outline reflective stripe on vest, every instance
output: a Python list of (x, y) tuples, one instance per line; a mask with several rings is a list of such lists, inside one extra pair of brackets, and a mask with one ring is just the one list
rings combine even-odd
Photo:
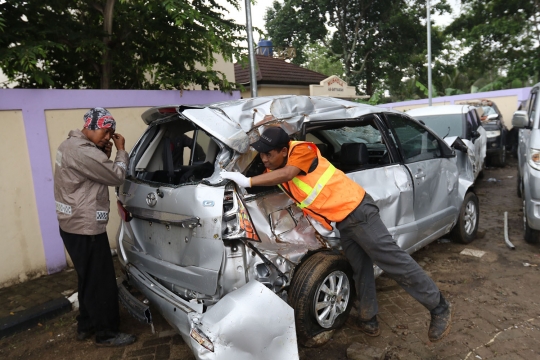
[[(336, 169), (331, 163), (323, 174), (318, 180), (313, 189), (307, 184), (302, 181), (296, 177), (292, 179), (292, 182), (301, 190), (306, 194), (308, 194), (304, 200), (297, 204), (299, 208), (303, 209), (307, 207), (312, 204), (323, 189), (334, 173)], [(279, 187), (283, 190), (280, 184)]]

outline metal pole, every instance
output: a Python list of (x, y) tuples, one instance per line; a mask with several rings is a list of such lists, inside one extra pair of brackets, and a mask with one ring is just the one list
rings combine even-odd
[(427, 0), (427, 45), (428, 55), (427, 53), (428, 59), (428, 105), (432, 107), (432, 74), (431, 69), (432, 71), (431, 58), (431, 32), (430, 9), (430, 0)]
[(248, 43), (249, 60), (250, 70), (250, 77), (251, 97), (257, 97), (257, 86), (255, 58), (253, 39), (252, 29), (252, 25), (251, 10), (250, 0), (245, 0), (247, 29)]

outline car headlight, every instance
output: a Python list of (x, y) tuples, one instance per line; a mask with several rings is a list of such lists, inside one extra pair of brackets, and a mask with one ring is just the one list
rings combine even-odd
[(500, 130), (495, 130), (491, 131), (486, 131), (486, 134), (487, 138), (491, 138), (500, 136), (501, 132)]
[(537, 170), (540, 170), (540, 150), (534, 149), (531, 148), (530, 151), (529, 160), (528, 162), (530, 166)]

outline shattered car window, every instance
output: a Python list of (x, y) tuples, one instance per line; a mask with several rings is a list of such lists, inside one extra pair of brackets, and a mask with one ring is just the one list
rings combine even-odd
[(362, 127), (344, 127), (337, 129), (329, 130), (325, 130), (331, 138), (335, 139), (340, 145), (347, 143), (376, 143), (381, 141), (380, 131), (371, 126), (364, 126)]

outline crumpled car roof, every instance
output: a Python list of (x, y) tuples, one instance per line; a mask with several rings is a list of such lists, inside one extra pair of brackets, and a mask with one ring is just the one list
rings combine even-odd
[[(228, 146), (242, 153), (249, 149), (249, 144), (257, 140), (258, 135), (245, 137), (238, 137), (238, 126), (246, 134), (259, 127), (272, 122), (279, 122), (285, 131), (292, 134), (300, 130), (303, 123), (307, 121), (326, 120), (354, 119), (365, 115), (384, 112), (401, 112), (379, 107), (328, 97), (310, 96), (284, 95), (280, 96), (261, 97), (222, 102), (199, 106), (191, 106), (182, 111), (185, 115), (189, 113), (188, 118), (213, 135), (220, 131), (220, 136), (216, 136)], [(216, 122), (214, 118), (211, 125), (203, 119), (208, 117), (208, 110), (214, 111), (221, 119), (225, 115), (233, 124), (226, 121)]]

